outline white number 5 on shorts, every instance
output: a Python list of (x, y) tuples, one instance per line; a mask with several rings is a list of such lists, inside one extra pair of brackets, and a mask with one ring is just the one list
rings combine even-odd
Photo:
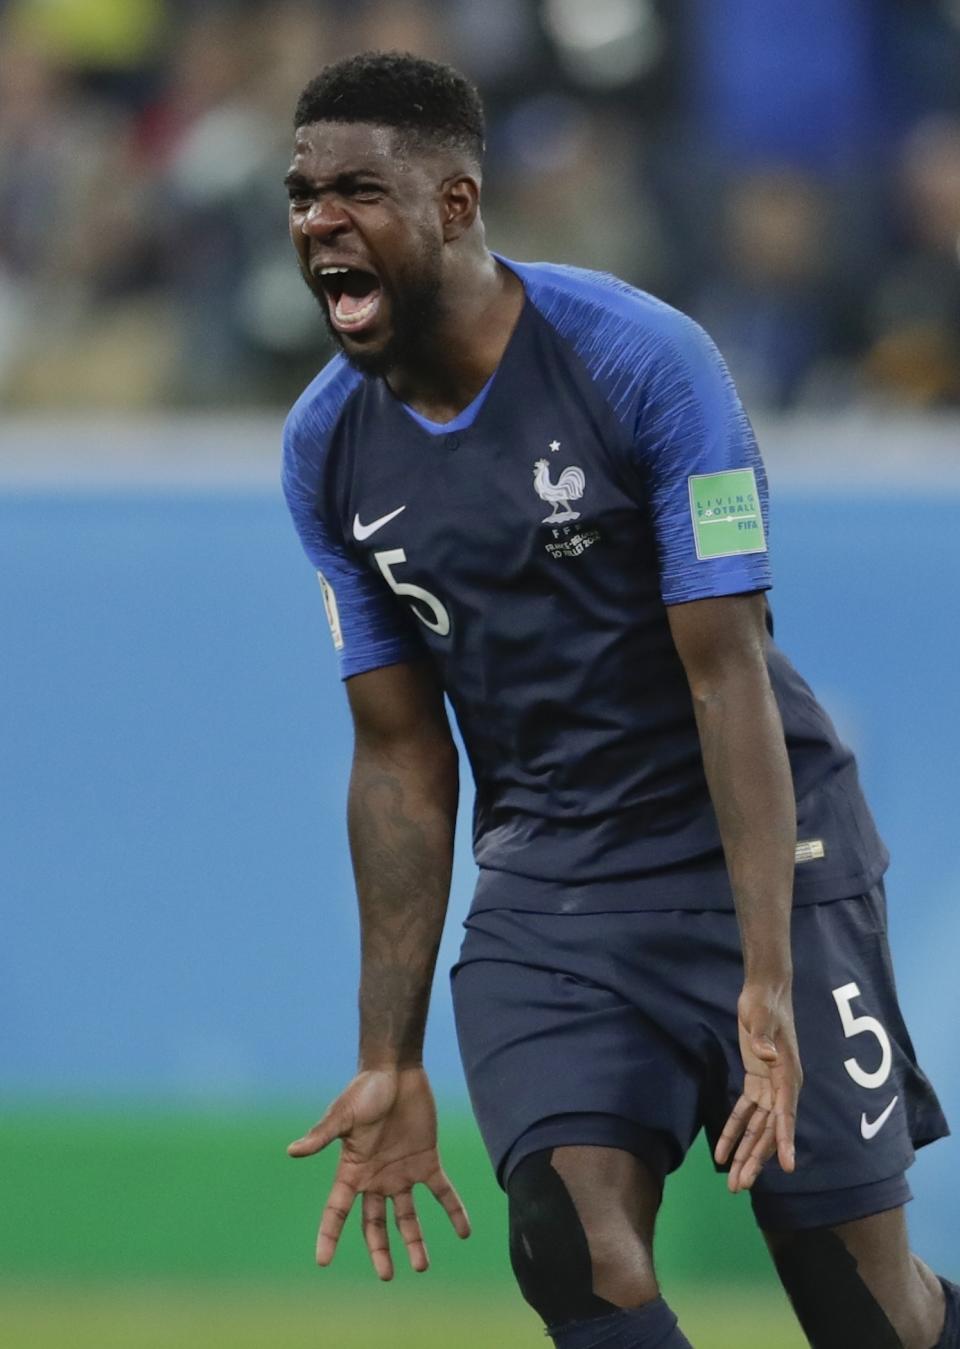
[(879, 1042), (881, 1049), (881, 1060), (877, 1069), (871, 1073), (863, 1069), (854, 1056), (845, 1060), (844, 1067), (853, 1081), (863, 1088), (874, 1089), (881, 1086), (889, 1079), (892, 1063), (892, 1051), (888, 1034), (878, 1019), (868, 1015), (855, 1015), (851, 1007), (852, 1001), (861, 996), (858, 985), (852, 982), (832, 990), (832, 995), (836, 1003), (846, 1038), (867, 1034), (873, 1035)]

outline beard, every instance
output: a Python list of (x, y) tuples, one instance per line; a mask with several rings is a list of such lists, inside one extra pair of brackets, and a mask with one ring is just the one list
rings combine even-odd
[(317, 296), (330, 336), (351, 365), (365, 377), (385, 377), (395, 366), (415, 364), (429, 358), (436, 347), (436, 335), (444, 312), (440, 297), (442, 277), (442, 245), (437, 240), (429, 253), (419, 260), (417, 266), (398, 276), (395, 284), (381, 281), (382, 290), (389, 303), (390, 334), (384, 345), (368, 352), (358, 343), (348, 350), (342, 334), (333, 325), (326, 296)]

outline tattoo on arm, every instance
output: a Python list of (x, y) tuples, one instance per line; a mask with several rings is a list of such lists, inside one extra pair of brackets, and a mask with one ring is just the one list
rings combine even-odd
[(420, 1062), (432, 979), (448, 899), (456, 806), (456, 773), (446, 762), (427, 774), (359, 753), (355, 759), (349, 797), (349, 830), (361, 915), (360, 1058), (365, 1065), (388, 1062), (402, 1065)]

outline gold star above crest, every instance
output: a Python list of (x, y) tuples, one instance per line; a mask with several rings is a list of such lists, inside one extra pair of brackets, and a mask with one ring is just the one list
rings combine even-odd
[(549, 448), (550, 450), (555, 453), (559, 451), (561, 447), (561, 443), (557, 440), (550, 441)]

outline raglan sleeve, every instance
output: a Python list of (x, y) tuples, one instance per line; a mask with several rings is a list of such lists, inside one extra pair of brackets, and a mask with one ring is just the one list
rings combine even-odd
[(320, 486), (324, 438), (295, 411), (288, 417), (283, 438), (282, 485), (288, 508), (306, 555), (317, 573), (342, 679), (393, 664), (423, 658), (424, 649), (403, 607), (398, 603), (383, 581), (347, 550), (324, 502)]
[(661, 596), (667, 606), (703, 598), (769, 589), (772, 583), (768, 552), (768, 497), (765, 471), (752, 428), (722, 357), (708, 335), (690, 318), (671, 310), (642, 381), (634, 431), (634, 447), (646, 482), (659, 559)]

